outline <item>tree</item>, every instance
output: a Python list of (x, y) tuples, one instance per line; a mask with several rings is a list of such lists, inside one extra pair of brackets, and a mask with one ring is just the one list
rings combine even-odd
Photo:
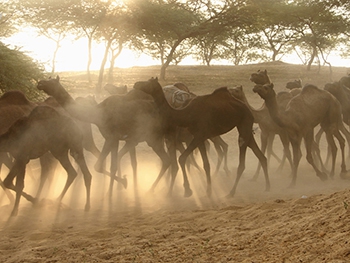
[[(109, 52), (113, 51), (111, 59), (111, 66), (113, 66), (115, 60), (121, 53), (125, 45), (130, 42), (133, 35), (133, 29), (131, 17), (128, 11), (123, 4), (112, 4), (106, 9), (106, 13), (98, 28), (96, 35), (97, 37), (105, 42), (105, 50), (104, 55), (102, 59), (100, 68), (98, 82), (96, 88), (97, 94), (101, 91), (105, 66), (108, 58)], [(110, 74), (112, 73), (110, 70)]]
[(56, 47), (53, 53), (51, 65), (53, 74), (55, 71), (55, 63), (57, 54), (60, 47), (61, 42), (69, 33), (71, 29), (70, 23), (67, 19), (67, 14), (69, 14), (69, 10), (74, 6), (72, 1), (52, 1), (30, 0), (21, 0), (19, 3), (18, 8), (22, 15), (21, 18), (21, 23), (26, 26), (30, 26), (37, 29), (39, 35), (42, 35), (55, 42)]
[(10, 36), (17, 31), (16, 25), (18, 12), (17, 14), (16, 9), (16, 3), (13, 1), (9, 1), (11, 2), (5, 1), (7, 2), (0, 2), (0, 37), (8, 37)]
[(40, 92), (36, 88), (36, 84), (40, 79), (44, 77), (43, 71), (43, 67), (29, 57), (18, 49), (11, 49), (7, 46), (0, 42), (0, 59), (1, 63), (0, 72), (0, 89), (2, 93), (11, 90), (20, 90), (24, 92), (29, 99), (36, 100), (43, 98)]
[[(189, 39), (215, 31), (221, 31), (227, 25), (240, 23), (246, 14), (243, 9), (238, 9), (244, 6), (244, 1), (233, 1), (230, 5), (225, 2), (215, 1), (216, 5), (211, 1), (176, 1), (172, 0), (166, 1), (139, 0), (129, 1), (129, 8), (131, 9), (139, 30), (140, 39), (140, 43), (146, 40), (153, 45), (154, 48), (158, 48), (161, 57), (165, 57), (164, 62), (161, 67), (160, 79), (165, 79), (165, 75), (166, 69), (170, 64), (177, 49), (184, 40)], [(161, 54), (165, 48), (165, 42), (169, 47), (167, 54)]]
[(329, 65), (331, 71), (331, 65), (324, 54), (328, 53), (336, 47), (342, 40), (342, 36), (344, 32), (348, 32), (347, 25), (347, 21), (339, 12), (339, 7), (334, 5), (330, 5), (328, 1), (317, 1), (307, 0), (309, 1), (300, 0), (294, 2), (291, 5), (291, 16), (294, 20), (291, 25), (291, 29), (298, 34), (298, 36), (293, 45), (303, 47), (307, 46), (310, 51), (310, 56), (307, 65), (307, 70), (310, 70), (312, 65), (316, 58), (320, 61), (322, 60)]

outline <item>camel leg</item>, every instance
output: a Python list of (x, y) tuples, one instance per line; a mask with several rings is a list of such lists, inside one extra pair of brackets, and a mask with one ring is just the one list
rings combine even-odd
[[(268, 134), (264, 131), (262, 129), (260, 138), (261, 140), (261, 150), (264, 155), (266, 152), (269, 137)], [(261, 167), (261, 163), (259, 162), (255, 173), (252, 179), (254, 181), (256, 181), (259, 175)]]
[(295, 187), (299, 163), (301, 158), (301, 152), (300, 148), (301, 142), (301, 138), (290, 138), (291, 146), (292, 144), (293, 157), (292, 176), (292, 180), (289, 186), (291, 188)]
[[(242, 174), (245, 169), (245, 161), (247, 145), (246, 143), (239, 143), (239, 164), (237, 169), (237, 173), (234, 185), (229, 194), (228, 197), (233, 197), (235, 194), (237, 186)], [(240, 142), (240, 139), (239, 140)]]
[[(25, 174), (26, 162), (22, 161), (16, 160), (12, 168), (7, 176), (4, 181), (4, 185), (8, 188), (13, 190), (16, 192), (16, 196), (15, 200), (14, 207), (11, 213), (11, 216), (15, 216), (18, 214), (18, 210), (20, 199), (21, 198), (24, 186), (24, 178)], [(16, 184), (14, 187), (13, 183), (13, 180), (16, 176)]]
[(209, 197), (211, 197), (212, 193), (211, 177), (210, 172), (210, 165), (207, 154), (207, 151), (204, 143), (200, 143), (198, 146), (199, 149), (202, 157), (204, 170), (205, 170), (207, 182), (207, 190), (206, 190), (208, 198)]
[[(221, 136), (217, 136), (213, 138), (210, 138), (214, 144), (216, 149), (218, 153), (219, 158), (216, 169), (215, 170), (215, 174), (218, 172), (221, 165), (222, 161), (224, 161), (224, 167), (223, 167), (226, 174), (228, 177), (230, 174), (230, 170), (229, 172), (227, 161), (228, 145), (222, 138)], [(219, 155), (221, 154), (221, 156)], [(220, 151), (220, 154), (219, 153)]]
[[(341, 170), (340, 177), (343, 178), (344, 178), (347, 172), (345, 161), (345, 140), (341, 134), (340, 134), (339, 130), (335, 130), (334, 135), (337, 139), (338, 140), (341, 151), (342, 160), (341, 161)], [(344, 125), (343, 127), (345, 128)]]
[(151, 146), (154, 152), (158, 155), (162, 162), (162, 166), (160, 171), (155, 181), (152, 185), (150, 191), (153, 192), (156, 187), (170, 165), (172, 166), (171, 173), (171, 181), (169, 190), (167, 195), (171, 197), (176, 176), (178, 169), (178, 167), (176, 159), (176, 152), (175, 143), (173, 139), (169, 141), (168, 149), (169, 153), (169, 154), (166, 152), (161, 142), (153, 143), (152, 142)]
[(47, 153), (40, 157), (41, 173), (40, 178), (40, 182), (36, 195), (35, 199), (39, 200), (40, 197), (42, 192), (43, 187), (49, 176), (53, 173), (56, 168), (57, 163), (57, 159), (53, 158), (52, 154), (51, 153)]
[(345, 128), (347, 127), (345, 127), (343, 122), (340, 122), (339, 129), (340, 131), (345, 137), (349, 147), (349, 152), (350, 150), (350, 132)]
[(60, 153), (52, 152), (52, 153), (59, 161), (63, 168), (66, 170), (67, 174), (67, 179), (64, 187), (62, 191), (57, 200), (59, 201), (57, 202), (61, 202), (67, 191), (74, 180), (76, 178), (77, 174), (76, 170), (75, 170), (70, 161), (68, 155), (68, 151), (65, 151)]
[(282, 160), (273, 150), (273, 144), (275, 136), (275, 134), (271, 134), (268, 139), (267, 149), (269, 156), (267, 159), (268, 159), (268, 166), (271, 159), (271, 156), (275, 158), (277, 162), (281, 163), (282, 161)]
[(107, 140), (105, 140), (102, 150), (94, 166), (95, 171), (101, 173), (108, 175), (110, 175), (110, 172), (106, 171), (106, 170), (104, 167), (105, 161), (107, 157), (111, 150), (111, 143)]
[(137, 178), (137, 165), (136, 152), (136, 148), (137, 144), (130, 141), (126, 141), (124, 145), (118, 153), (117, 163), (118, 171), (117, 169), (118, 178), (122, 178), (121, 165), (121, 160), (126, 153), (129, 152), (131, 160), (131, 163), (133, 171), (133, 176), (134, 184), (136, 184)]
[[(327, 178), (327, 174), (323, 172), (320, 171), (315, 164), (314, 161), (312, 154), (312, 146), (314, 142), (313, 130), (307, 133), (304, 139), (305, 139), (306, 154), (306, 158), (309, 163), (311, 164), (315, 171), (317, 176), (322, 180), (326, 180)], [(317, 147), (318, 149), (318, 144)]]
[(82, 149), (75, 152), (72, 152), (72, 155), (75, 160), (78, 164), (83, 174), (86, 191), (86, 198), (85, 211), (89, 211), (90, 209), (90, 202), (91, 186), (92, 176), (87, 166)]
[(188, 156), (192, 153), (194, 149), (198, 147), (198, 146), (201, 142), (201, 139), (195, 137), (191, 142), (187, 148), (185, 150), (180, 156), (179, 159), (179, 163), (183, 173), (183, 178), (184, 182), (183, 187), (184, 185), (185, 192), (184, 196), (186, 197), (190, 197), (192, 194), (193, 193), (190, 187), (189, 181), (188, 180), (187, 173), (185, 167), (186, 161)]
[(328, 131), (326, 131), (326, 138), (328, 145), (329, 148), (331, 152), (332, 160), (331, 167), (330, 176), (333, 180), (334, 177), (335, 169), (335, 164), (337, 152), (337, 148), (333, 137), (333, 134)]
[[(288, 161), (290, 165), (292, 171), (293, 167), (293, 162), (291, 152), (289, 146), (289, 140), (288, 136), (284, 134), (280, 134), (279, 136), (283, 146), (284, 156)], [(283, 163), (282, 161), (279, 167), (278, 166), (278, 171), (282, 170), (282, 163)]]
[(10, 204), (14, 203), (15, 200), (13, 196), (10, 191), (6, 188), (2, 180), (0, 178), (0, 186), (4, 191), (10, 202)]

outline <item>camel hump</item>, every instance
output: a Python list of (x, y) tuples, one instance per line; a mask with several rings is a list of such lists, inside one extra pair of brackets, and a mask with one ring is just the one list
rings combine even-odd
[(215, 89), (212, 94), (226, 93), (230, 95), (231, 95), (231, 94), (228, 89), (227, 87), (221, 87), (216, 89)]
[(18, 105), (29, 104), (30, 102), (26, 97), (23, 92), (22, 92), (18, 90), (14, 90), (12, 91), (8, 91), (3, 94), (0, 98), (0, 103), (14, 104)]
[(312, 84), (306, 84), (302, 89), (301, 93), (306, 94), (304, 93), (312, 92), (321, 91), (321, 89), (320, 89), (316, 86)]
[(29, 118), (35, 118), (35, 120), (43, 119), (47, 119), (56, 118), (61, 116), (55, 109), (49, 106), (41, 105), (36, 107), (35, 107), (31, 113), (30, 112)]

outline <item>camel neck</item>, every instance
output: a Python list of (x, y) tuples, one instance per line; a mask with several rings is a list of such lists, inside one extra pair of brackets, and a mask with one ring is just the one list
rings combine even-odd
[(283, 118), (281, 116), (279, 108), (277, 103), (276, 96), (273, 96), (273, 97), (266, 99), (265, 100), (265, 104), (268, 109), (268, 110), (273, 121), (281, 127), (285, 127), (286, 126), (284, 120), (283, 122)]

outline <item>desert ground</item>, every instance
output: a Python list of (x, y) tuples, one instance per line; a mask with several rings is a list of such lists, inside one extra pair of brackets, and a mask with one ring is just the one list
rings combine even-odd
[[(194, 195), (188, 198), (183, 197), (182, 172), (178, 173), (172, 198), (167, 196), (170, 175), (165, 176), (152, 194), (149, 190), (160, 169), (160, 160), (144, 142), (137, 146), (138, 172), (138, 184), (134, 183), (128, 154), (123, 158), (121, 170), (128, 180), (128, 188), (124, 189), (115, 183), (111, 199), (108, 191), (109, 177), (94, 171), (93, 166), (97, 158), (86, 152), (86, 158), (93, 176), (91, 211), (84, 212), (85, 190), (81, 173), (59, 205), (56, 201), (66, 178), (65, 172), (59, 167), (46, 186), (39, 204), (34, 206), (22, 197), (17, 217), (9, 217), (13, 206), (4, 194), (0, 191), (0, 262), (12, 263), (25, 262), (182, 262), (282, 262), (288, 263), (301, 262), (350, 262), (350, 245), (349, 241), (350, 223), (350, 180), (340, 179), (340, 152), (338, 154), (335, 178), (321, 181), (306, 160), (304, 147), (296, 187), (289, 188), (291, 169), (287, 163), (279, 170), (279, 162), (273, 158), (269, 161), (269, 172), (272, 189), (266, 193), (264, 177), (261, 173), (256, 181), (252, 181), (258, 162), (251, 150), (247, 151), (246, 168), (233, 198), (227, 198), (236, 176), (238, 161), (237, 130), (233, 130), (222, 137), (229, 144), (228, 165), (231, 174), (227, 176), (223, 169), (212, 175), (213, 194), (210, 199), (206, 194), (206, 182), (204, 172), (191, 166), (188, 174)], [(323, 88), (324, 83), (330, 81), (327, 67), (319, 74), (315, 68), (311, 73), (304, 72), (302, 66), (271, 64), (249, 66), (214, 68), (195, 67), (170, 69), (165, 84), (180, 81), (186, 83), (192, 91), (200, 95), (208, 93), (220, 86), (243, 85), (249, 101), (258, 109), (263, 101), (251, 91), (252, 85), (249, 81), (249, 74), (259, 69), (267, 69), (279, 90), (284, 90), (285, 82), (300, 78), (305, 82), (311, 82)], [(60, 73), (61, 83), (75, 96), (92, 93), (93, 87), (84, 81), (84, 74)], [(116, 83), (127, 84), (130, 89), (134, 81), (147, 79), (158, 74), (157, 68), (119, 70)], [(34, 160), (28, 164), (24, 188), (28, 193), (35, 194), (40, 172), (38, 161)], [(217, 161), (217, 155), (212, 144), (209, 150), (212, 172)], [(333, 81), (348, 73), (346, 68), (334, 69)], [(103, 140), (97, 129), (93, 127), (96, 144), (101, 149)], [(281, 143), (276, 139), (273, 150), (282, 158)], [(327, 146), (323, 137), (320, 146), (322, 155), (326, 160)], [(260, 144), (260, 131), (255, 124), (255, 138)], [(347, 144), (347, 168), (350, 169), (349, 148)], [(0, 178), (5, 178), (7, 170), (3, 167)], [(195, 152), (196, 161), (201, 164), (200, 154)]]

